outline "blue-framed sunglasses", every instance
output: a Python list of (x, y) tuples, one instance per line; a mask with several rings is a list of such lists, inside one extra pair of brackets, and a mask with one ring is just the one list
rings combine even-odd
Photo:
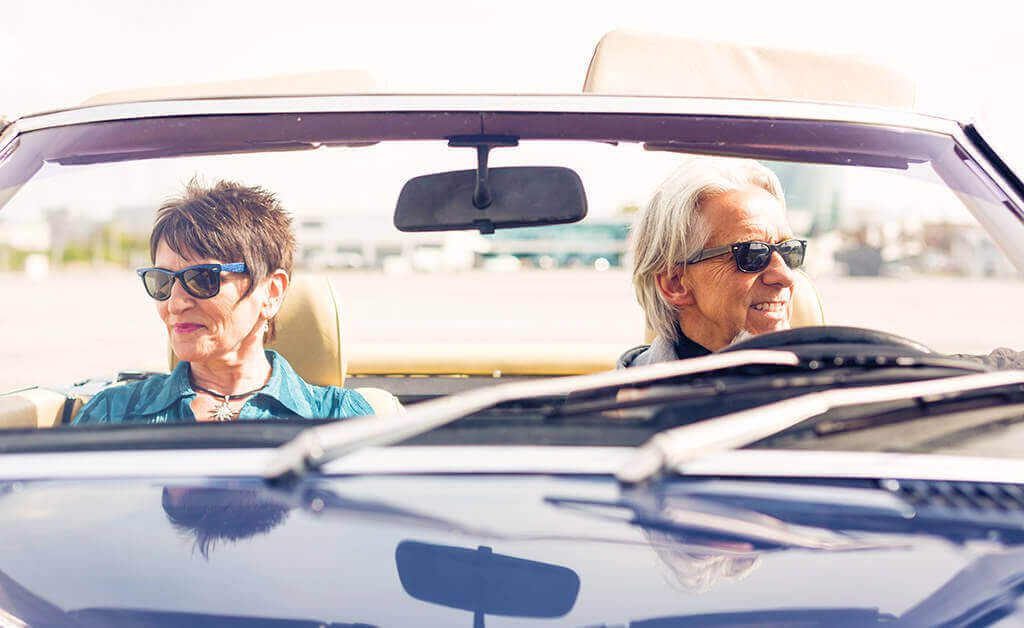
[(230, 263), (228, 264), (202, 264), (186, 267), (176, 272), (156, 267), (142, 268), (136, 270), (142, 281), (148, 295), (155, 300), (164, 301), (170, 298), (175, 279), (179, 280), (184, 290), (190, 295), (199, 299), (208, 299), (218, 295), (221, 286), (220, 273), (225, 272), (245, 273), (247, 269), (245, 263)]
[(754, 273), (761, 272), (769, 266), (773, 253), (778, 252), (786, 265), (793, 269), (799, 268), (803, 264), (807, 246), (807, 240), (801, 239), (790, 239), (776, 244), (760, 241), (741, 242), (702, 250), (688, 260), (687, 264), (694, 264), (715, 257), (731, 253), (739, 270), (746, 273)]

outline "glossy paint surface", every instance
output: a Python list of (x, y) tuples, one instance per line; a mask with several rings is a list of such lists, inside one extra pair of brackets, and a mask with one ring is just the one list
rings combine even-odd
[[(730, 621), (808, 621), (807, 625), (868, 624), (906, 614), (954, 578), (969, 564), (987, 555), (1018, 563), (1013, 550), (991, 542), (958, 544), (939, 536), (862, 534), (857, 537), (875, 547), (841, 551), (798, 549), (754, 549), (740, 542), (707, 543), (652, 527), (632, 525), (619, 516), (567, 508), (557, 500), (616, 500), (621, 494), (611, 478), (512, 476), (339, 477), (314, 477), (287, 489), (271, 489), (259, 480), (202, 481), (118, 480), (8, 482), (0, 486), (0, 609), (30, 623), (58, 625), (157, 625), (223, 623), (231, 617), (268, 619), (268, 625), (303, 625), (307, 622), (380, 625), (471, 626), (474, 619), (465, 599), (487, 600), (486, 626), (553, 625), (684, 625), (703, 614), (703, 625), (740, 625)], [(551, 599), (534, 602), (523, 567), (550, 579)], [(467, 574), (481, 573), (475, 598), (465, 592)], [(461, 600), (458, 608), (424, 600), (433, 596)], [(436, 573), (437, 582), (423, 581), (423, 573)]]

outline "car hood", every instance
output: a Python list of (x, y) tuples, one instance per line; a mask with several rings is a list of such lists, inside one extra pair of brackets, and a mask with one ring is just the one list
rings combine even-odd
[(32, 625), (218, 625), (262, 619), (269, 625), (473, 625), (474, 611), (489, 626), (517, 625), (527, 617), (560, 625), (671, 625), (692, 620), (704, 625), (741, 625), (771, 621), (809, 625), (869, 624), (933, 610), (936, 592), (977, 588), (986, 571), (978, 561), (1024, 563), (1013, 550), (994, 543), (958, 543), (936, 535), (862, 533), (860, 545), (830, 550), (778, 547), (757, 549), (745, 543), (700, 541), (659, 526), (646, 526), (559, 506), (558, 499), (605, 501), (619, 499), (620, 489), (611, 478), (532, 476), (381, 476), (373, 477), (311, 477), (283, 490), (249, 479), (207, 481), (113, 480), (11, 482), (0, 484), (0, 611)]

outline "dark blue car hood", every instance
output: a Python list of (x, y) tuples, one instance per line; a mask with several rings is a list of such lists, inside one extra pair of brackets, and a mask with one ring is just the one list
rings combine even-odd
[[(259, 619), (271, 625), (473, 626), (472, 604), (487, 607), (477, 614), (488, 626), (539, 624), (579, 626), (604, 625), (660, 626), (777, 624), (782, 625), (870, 625), (935, 610), (935, 594), (950, 583), (961, 593), (973, 586), (984, 591), (985, 560), (1024, 566), (1014, 548), (987, 541), (960, 542), (935, 534), (859, 534), (866, 547), (838, 551), (777, 547), (759, 548), (740, 542), (695, 540), (656, 526), (645, 526), (557, 505), (558, 499), (607, 501), (619, 498), (619, 487), (609, 478), (505, 476), (314, 477), (286, 490), (268, 488), (258, 480), (199, 482), (144, 480), (41, 481), (0, 484), (0, 609), (32, 625), (252, 625)], [(514, 584), (446, 573), (447, 566), (498, 556)], [(455, 562), (433, 563), (430, 555)]]

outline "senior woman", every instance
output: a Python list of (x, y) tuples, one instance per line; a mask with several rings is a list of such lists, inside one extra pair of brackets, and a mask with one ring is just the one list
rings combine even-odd
[(74, 424), (251, 420), (275, 417), (340, 418), (374, 413), (360, 393), (345, 388), (313, 386), (303, 381), (281, 355), (264, 347), (274, 336), (274, 321), (288, 288), (295, 246), (291, 220), (274, 195), (263, 189), (223, 181), (206, 189), (193, 180), (179, 197), (168, 200), (158, 211), (149, 244), (153, 267), (137, 270), (168, 332), (173, 351), (181, 360), (172, 373), (100, 391), (77, 415)]
[(657, 334), (651, 345), (632, 349), (619, 358), (619, 368), (706, 355), (747, 336), (789, 329), (793, 306), (794, 270), (803, 264), (807, 241), (795, 238), (787, 219), (782, 187), (775, 173), (753, 160), (712, 157), (690, 157), (661, 184), (646, 207), (632, 235), (634, 264), (633, 277), (634, 287), (648, 324)]

